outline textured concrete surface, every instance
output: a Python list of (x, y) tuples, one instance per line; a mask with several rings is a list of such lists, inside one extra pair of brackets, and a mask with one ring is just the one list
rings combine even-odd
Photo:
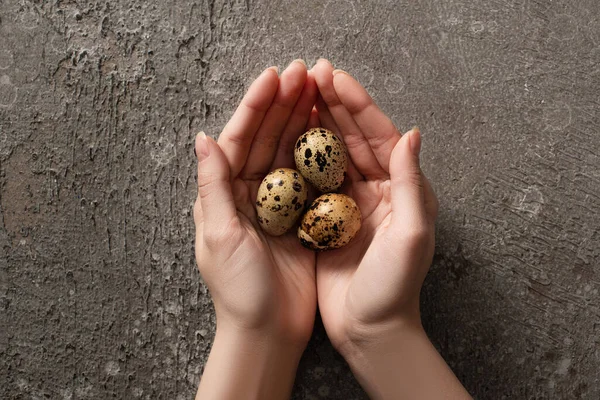
[[(513, 1), (422, 0), (410, 1), (184, 1), (0, 0), (0, 399), (192, 398), (213, 338), (214, 317), (210, 299), (194, 265), (191, 209), (194, 197), (193, 136), (200, 128), (217, 135), (248, 85), (263, 67), (303, 57), (311, 64), (321, 55), (358, 76), (403, 131), (417, 123), (424, 134), (424, 166), (442, 200), (437, 255), (423, 292), (423, 317), (431, 338), (469, 390), (479, 399), (600, 399), (600, 147), (598, 101), (600, 89), (600, 4), (597, 0)], [(294, 399), (361, 399), (365, 397), (319, 325), (300, 366)]]

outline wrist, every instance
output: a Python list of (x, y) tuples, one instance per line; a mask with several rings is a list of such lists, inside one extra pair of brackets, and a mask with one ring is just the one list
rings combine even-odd
[(366, 339), (348, 341), (344, 347), (343, 353), (345, 358), (359, 382), (372, 399), (389, 399), (396, 398), (401, 394), (401, 398), (414, 398), (406, 397), (407, 393), (399, 393), (397, 389), (399, 381), (406, 377), (406, 372), (407, 352), (407, 347), (414, 347), (415, 340), (422, 341), (423, 336), (428, 341), (421, 326), (401, 325), (395, 329), (386, 327), (380, 330), (377, 338), (370, 336)]
[(300, 359), (307, 343), (296, 341), (286, 337), (278, 332), (261, 330), (250, 330), (233, 327), (224, 327), (217, 324), (217, 328), (213, 348), (225, 347), (238, 349), (239, 353), (248, 357), (259, 363), (269, 361), (281, 364), (293, 363), (297, 363)]
[(215, 342), (217, 337), (228, 338), (226, 340), (251, 342), (258, 346), (263, 346), (276, 347), (291, 352), (302, 354), (308, 343), (311, 335), (300, 334), (294, 329), (286, 324), (274, 323), (269, 323), (250, 325), (246, 326), (230, 319), (217, 317)]
[(469, 395), (439, 354), (427, 336), (420, 322), (403, 321), (399, 324), (392, 324), (379, 331), (380, 336), (376, 338), (371, 337), (367, 340), (354, 341), (346, 343), (343, 354), (357, 379), (371, 398), (380, 399), (413, 398), (442, 399), (470, 399)]
[(397, 337), (404, 335), (409, 332), (418, 332), (425, 335), (421, 320), (418, 304), (414, 307), (406, 307), (402, 313), (397, 313), (393, 315), (388, 315), (382, 318), (373, 319), (359, 313), (348, 310), (345, 313), (344, 322), (339, 325), (342, 329), (336, 330), (337, 334), (332, 334), (328, 332), (337, 351), (347, 359), (374, 350), (383, 343), (388, 343), (397, 340)]
[(366, 361), (390, 350), (390, 349), (401, 350), (400, 344), (408, 338), (418, 338), (422, 340), (429, 340), (421, 324), (420, 318), (405, 318), (374, 324), (359, 326), (355, 326), (347, 333), (345, 341), (337, 346), (337, 349), (346, 360), (350, 366), (356, 365), (358, 367)]
[(223, 399), (260, 399), (265, 398), (280, 399), (289, 398), (295, 377), (298, 364), (302, 354), (303, 348), (275, 338), (262, 332), (218, 326), (215, 338), (201, 382), (197, 398), (208, 399), (214, 398)]

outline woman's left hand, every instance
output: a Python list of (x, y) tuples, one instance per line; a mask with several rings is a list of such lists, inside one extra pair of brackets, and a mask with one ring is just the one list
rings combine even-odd
[(317, 85), (303, 62), (295, 61), (279, 77), (275, 68), (266, 69), (251, 86), (234, 114), (223, 130), (217, 143), (201, 133), (196, 139), (195, 149), (198, 159), (198, 196), (194, 209), (196, 228), (196, 258), (200, 272), (211, 293), (217, 315), (217, 333), (198, 393), (198, 398), (277, 398), (289, 396), (298, 361), (311, 335), (316, 311), (315, 254), (301, 247), (294, 230), (280, 237), (268, 236), (261, 231), (257, 221), (255, 203), (259, 185), (267, 173), (276, 168), (293, 166), (293, 147), (296, 140), (306, 129), (317, 94)]

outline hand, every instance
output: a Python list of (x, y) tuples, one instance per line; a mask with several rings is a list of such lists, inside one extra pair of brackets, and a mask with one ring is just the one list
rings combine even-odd
[[(255, 395), (259, 398), (285, 397), (291, 388), (297, 363), (311, 335), (316, 311), (315, 254), (301, 247), (294, 231), (279, 237), (264, 235), (256, 221), (255, 204), (258, 188), (265, 175), (275, 168), (293, 165), (293, 147), (296, 140), (306, 129), (316, 97), (317, 90), (313, 75), (308, 73), (303, 62), (295, 61), (278, 77), (276, 69), (270, 68), (264, 71), (251, 86), (235, 113), (222, 132), (217, 143), (203, 134), (196, 137), (195, 151), (198, 158), (198, 196), (194, 209), (196, 229), (196, 258), (200, 272), (211, 293), (217, 317), (217, 334), (198, 394), (204, 398), (241, 398)], [(236, 386), (236, 378), (249, 380)], [(269, 395), (261, 396), (259, 392), (269, 388)]]
[[(466, 394), (428, 340), (421, 326), (419, 307), (419, 294), (434, 253), (434, 225), (438, 210), (438, 202), (430, 185), (419, 167), (420, 135), (417, 128), (401, 136), (392, 123), (374, 103), (363, 87), (347, 73), (334, 69), (327, 60), (320, 60), (313, 69), (320, 94), (316, 104), (322, 126), (339, 134), (347, 146), (350, 158), (348, 180), (342, 191), (354, 198), (363, 215), (363, 225), (357, 236), (347, 247), (317, 254), (317, 281), (319, 309), (328, 335), (332, 343), (346, 359), (369, 394), (376, 398), (434, 398), (441, 381), (444, 394)], [(434, 382), (418, 382), (429, 375)]]
[(372, 339), (379, 335), (382, 328), (410, 324), (419, 324), (419, 293), (433, 256), (434, 246), (434, 227), (438, 206), (435, 195), (419, 167), (420, 135), (416, 129), (401, 137), (391, 121), (377, 107), (362, 86), (347, 73), (336, 70), (325, 60), (320, 60), (314, 69), (320, 95), (317, 106), (321, 123), (327, 128), (339, 133), (347, 146), (350, 157), (348, 180), (343, 191), (355, 199), (363, 216), (363, 225), (357, 236), (349, 246), (337, 250), (319, 253), (317, 263), (318, 300), (323, 321), (332, 342), (342, 352), (346, 343)]

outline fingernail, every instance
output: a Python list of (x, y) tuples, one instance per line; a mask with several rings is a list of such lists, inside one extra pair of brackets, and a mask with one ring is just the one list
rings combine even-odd
[[(196, 155), (199, 161), (201, 161), (209, 155), (209, 151), (207, 139), (206, 134), (202, 131), (197, 134), (196, 139), (196, 140), (198, 151)], [(195, 154), (196, 152), (196, 147), (195, 149)]]
[(349, 74), (345, 71), (340, 69), (335, 69), (332, 73), (334, 76), (338, 74), (344, 74), (348, 75)]
[(266, 69), (268, 70), (272, 70), (276, 73), (279, 74), (279, 67), (277, 66), (273, 66)]
[(299, 58), (300, 59), (296, 59), (292, 61), (292, 63), (296, 63), (295, 62), (303, 64), (306, 68), (307, 66), (307, 65), (305, 61), (303, 59)]
[(418, 126), (414, 126), (409, 133), (409, 139), (411, 150), (415, 156), (419, 156), (421, 147), (421, 141), (420, 130)]

